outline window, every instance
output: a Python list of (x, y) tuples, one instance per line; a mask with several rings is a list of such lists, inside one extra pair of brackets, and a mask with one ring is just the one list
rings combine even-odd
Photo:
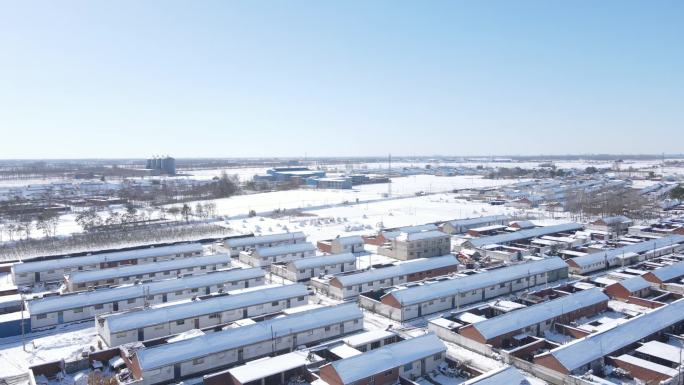
[(215, 318), (219, 318), (220, 316), (220, 314), (218, 313), (213, 313), (215, 314), (210, 314), (209, 317), (210, 319)]
[(94, 307), (94, 309), (98, 310), (103, 309), (104, 305), (103, 307), (103, 304), (95, 304)]
[(405, 364), (403, 368), (404, 371), (411, 371), (413, 368), (413, 363), (407, 363), (409, 364)]
[(442, 353), (438, 353), (434, 355), (433, 358), (434, 361), (438, 361), (442, 359)]
[(132, 299), (128, 299), (127, 302), (128, 304), (132, 304), (136, 302), (136, 299), (134, 298), (130, 298)]
[(325, 329), (326, 332), (330, 331), (331, 327), (330, 326), (326, 326)]
[(164, 270), (163, 275), (170, 275), (170, 271), (165, 271)]
[(156, 330), (160, 330), (164, 328), (164, 325), (157, 325), (153, 328)]
[(199, 358), (197, 359), (193, 359), (193, 365), (200, 365), (204, 363), (204, 359), (203, 358)]
[(191, 290), (192, 293), (196, 293), (200, 290), (198, 288), (194, 288), (192, 289)]
[(181, 289), (180, 291), (176, 291), (175, 294), (176, 295), (182, 295), (183, 293), (183, 292)]
[(37, 317), (37, 319), (45, 319), (47, 318), (47, 314), (38, 314)]
[(273, 306), (279, 306), (279, 301), (274, 301), (270, 304)]
[(111, 284), (115, 283), (114, 282), (114, 279), (108, 279), (106, 282), (106, 283)]
[(49, 274), (53, 274), (54, 272), (54, 270), (48, 270), (47, 273)]
[(201, 265), (200, 270), (206, 270), (206, 266), (202, 266)]
[(505, 283), (501, 283), (499, 286), (500, 288), (504, 288), (505, 287)]
[(81, 313), (83, 312), (83, 308), (82, 307), (80, 308), (75, 308), (73, 309), (73, 313)]
[(305, 296), (300, 296), (299, 298), (298, 296), (298, 301), (302, 301), (305, 300)]
[(127, 336), (127, 333), (125, 332), (120, 332), (122, 333), (117, 333), (116, 336), (118, 338), (122, 338)]
[(183, 325), (185, 324), (185, 320), (177, 320), (176, 323), (176, 325)]

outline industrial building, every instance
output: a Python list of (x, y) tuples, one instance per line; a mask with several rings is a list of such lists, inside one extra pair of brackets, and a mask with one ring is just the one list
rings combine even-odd
[(440, 230), (448, 234), (453, 235), (466, 233), (470, 229), (484, 226), (501, 225), (506, 225), (510, 219), (507, 215), (493, 215), (492, 216), (488, 216), (455, 220), (446, 222), (440, 226)]

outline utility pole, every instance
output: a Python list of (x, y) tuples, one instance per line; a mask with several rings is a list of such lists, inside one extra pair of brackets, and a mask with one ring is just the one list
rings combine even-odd
[(23, 349), (26, 353), (25, 333), (24, 314), (25, 301), (24, 300), (24, 295), (22, 292), (20, 297), (21, 299), (21, 327), (22, 343)]
[(391, 154), (389, 154), (388, 161), (388, 197), (391, 197), (392, 193), (392, 189), (391, 170), (392, 170), (391, 165), (392, 160), (391, 158)]

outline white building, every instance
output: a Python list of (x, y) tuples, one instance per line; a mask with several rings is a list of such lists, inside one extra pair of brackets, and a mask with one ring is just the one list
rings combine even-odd
[(468, 230), (484, 226), (501, 225), (506, 225), (510, 218), (505, 215), (494, 215), (490, 216), (487, 216), (475, 218), (471, 218), (449, 221), (443, 224), (440, 229), (444, 232), (451, 235), (466, 233)]
[(16, 285), (30, 285), (39, 282), (60, 282), (66, 274), (77, 271), (97, 270), (126, 265), (138, 264), (139, 265), (202, 255), (202, 245), (197, 243), (177, 245), (139, 249), (124, 251), (98, 254), (76, 257), (67, 257), (17, 263), (12, 266), (12, 274)]
[(314, 256), (316, 252), (316, 247), (307, 241), (302, 243), (288, 244), (271, 247), (261, 247), (254, 249), (239, 252), (239, 261), (254, 267), (269, 267), (272, 263), (283, 262), (287, 262), (298, 259), (310, 257)]
[(356, 270), (356, 256), (351, 253), (344, 253), (340, 254), (326, 255), (293, 260), (288, 262), (271, 263), (271, 272), (277, 275), (294, 282), (306, 281), (310, 279), (321, 275), (342, 273)]
[(312, 286), (318, 291), (336, 299), (348, 299), (353, 298), (363, 292), (379, 289), (409, 282), (418, 281), (429, 278), (448, 274), (457, 271), (458, 261), (452, 254), (438, 257), (414, 259), (409, 261), (398, 262), (390, 266), (366, 270), (359, 270), (354, 272), (334, 275), (329, 277), (311, 279)]
[(139, 265), (133, 265), (92, 271), (72, 272), (64, 277), (65, 291), (70, 292), (87, 290), (94, 287), (132, 283), (136, 281), (167, 279), (187, 275), (201, 274), (230, 267), (230, 257), (226, 254), (218, 254), (209, 256), (193, 257)]
[(97, 317), (96, 326), (100, 337), (109, 346), (117, 346), (125, 343), (148, 340), (185, 332), (194, 329), (202, 329), (225, 324), (231, 321), (273, 313), (289, 308), (308, 304), (308, 290), (304, 285), (294, 284), (282, 286), (276, 285), (260, 286), (228, 292), (227, 294), (173, 305), (168, 305), (115, 314), (101, 316)]
[(349, 334), (363, 329), (363, 315), (356, 304), (349, 303), (335, 306), (317, 308), (244, 326), (229, 329), (177, 342), (137, 350), (136, 354), (130, 358), (130, 371), (139, 385), (150, 385), (180, 380), (240, 364), (244, 362), (276, 353), (290, 352), (302, 345), (315, 343)]
[(27, 301), (27, 307), (31, 320), (31, 328), (34, 329), (93, 318), (97, 315), (127, 310), (154, 304), (166, 303), (217, 292), (264, 285), (265, 279), (263, 270), (256, 268), (251, 269), (237, 269), (214, 272), (202, 275), (191, 276), (148, 283), (123, 286), (115, 288), (46, 297)]
[(301, 243), (306, 241), (306, 235), (301, 232), (295, 232), (291, 233), (283, 233), (237, 238), (228, 239), (224, 243), (229, 250), (231, 257), (236, 257), (242, 251), (265, 247), (271, 247), (289, 244)]

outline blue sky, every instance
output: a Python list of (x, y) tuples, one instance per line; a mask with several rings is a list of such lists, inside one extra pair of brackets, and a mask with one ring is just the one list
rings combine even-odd
[(450, 155), (684, 152), (684, 1), (258, 1), (0, 1), (0, 158), (143, 157), (157, 153), (185, 157), (382, 155)]

